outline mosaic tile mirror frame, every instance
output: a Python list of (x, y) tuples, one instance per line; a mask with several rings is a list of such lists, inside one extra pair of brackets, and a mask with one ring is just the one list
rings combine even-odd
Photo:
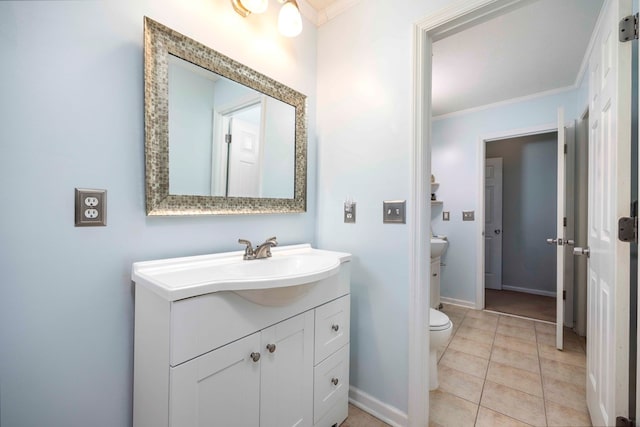
[[(297, 213), (306, 212), (307, 135), (306, 122), (306, 96), (222, 54), (145, 16), (144, 21), (145, 118), (145, 159), (146, 215), (220, 215), (243, 214)], [(176, 57), (259, 92), (294, 108), (295, 112), (294, 128), (292, 161), (294, 170), (289, 173), (293, 180), (290, 184), (292, 197), (229, 197), (213, 195), (175, 194), (170, 188), (169, 78), (169, 67), (172, 57)]]

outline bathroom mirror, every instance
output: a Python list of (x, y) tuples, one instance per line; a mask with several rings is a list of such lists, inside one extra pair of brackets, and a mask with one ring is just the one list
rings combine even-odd
[(145, 123), (146, 205), (147, 215), (250, 214), (306, 212), (306, 96), (150, 19), (145, 16)]

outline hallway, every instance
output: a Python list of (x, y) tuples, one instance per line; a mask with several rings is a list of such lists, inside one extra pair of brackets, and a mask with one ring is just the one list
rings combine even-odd
[(430, 393), (430, 426), (591, 426), (585, 398), (586, 364), (585, 341), (569, 330), (565, 330), (565, 350), (561, 352), (555, 349), (555, 325), (464, 308), (446, 304), (443, 310), (454, 323), (454, 332), (447, 346), (439, 355), (439, 389)]

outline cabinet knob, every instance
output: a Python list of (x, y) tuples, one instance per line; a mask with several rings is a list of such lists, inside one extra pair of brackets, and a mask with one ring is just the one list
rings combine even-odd
[(337, 332), (339, 329), (339, 325), (335, 324), (333, 325), (331, 326), (333, 327), (331, 327), (333, 331)]
[(338, 378), (335, 378), (335, 377), (331, 379), (331, 383), (335, 386), (337, 386), (339, 382)]
[(267, 350), (271, 353), (274, 353), (276, 349), (276, 345), (274, 344), (267, 344), (266, 346)]
[(250, 357), (253, 361), (254, 362), (258, 362), (260, 359), (260, 353), (256, 352), (252, 352), (250, 355)]

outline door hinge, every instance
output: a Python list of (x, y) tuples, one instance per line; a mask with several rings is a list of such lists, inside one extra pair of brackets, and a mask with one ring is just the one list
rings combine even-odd
[(561, 299), (566, 300), (566, 290), (563, 290), (563, 298)]
[(564, 144), (564, 154), (567, 154), (568, 152), (568, 145), (566, 144)]
[(638, 14), (626, 16), (619, 23), (619, 42), (625, 42), (633, 40), (638, 39)]
[(228, 145), (229, 144), (232, 142), (232, 135), (230, 134), (226, 134), (225, 137), (225, 141)]
[(630, 419), (626, 417), (622, 416), (618, 416), (617, 418), (616, 416), (616, 427), (634, 427), (635, 423)]
[(638, 200), (632, 202), (630, 211), (632, 216), (628, 217), (623, 217), (619, 218), (618, 225), (618, 239), (623, 242), (638, 242), (638, 218), (637, 214), (638, 210)]
[(567, 227), (567, 217), (563, 217), (563, 226), (566, 227)]

